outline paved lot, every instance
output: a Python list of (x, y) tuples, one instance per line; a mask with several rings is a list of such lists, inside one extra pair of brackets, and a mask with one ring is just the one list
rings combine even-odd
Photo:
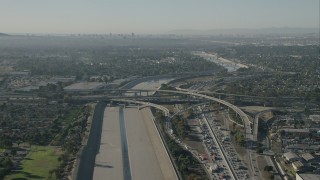
[[(149, 81), (140, 83), (133, 87), (131, 88), (134, 89), (147, 89), (145, 90), (155, 89), (155, 90), (160, 88), (161, 86), (161, 84), (165, 84), (169, 82), (169, 81), (173, 79), (160, 79), (162, 80), (153, 81)], [(151, 92), (142, 92), (141, 95), (144, 96), (151, 95), (155, 93), (155, 91)], [(135, 94), (133, 93), (126, 93), (127, 96), (132, 96)], [(136, 94), (139, 95), (141, 94)]]
[(96, 82), (78, 82), (80, 83), (75, 83), (68, 86), (64, 88), (66, 91), (79, 90), (89, 90), (98, 89), (106, 85), (104, 84), (106, 83)]
[(119, 119), (119, 107), (106, 107), (104, 114), (104, 118), (101, 137), (100, 147), (99, 152), (96, 157), (94, 172), (93, 177), (94, 180), (103, 180), (108, 179), (113, 180), (123, 179), (123, 169), (121, 145), (121, 139)]
[(136, 180), (163, 179), (178, 179), (175, 173), (172, 165), (164, 147), (161, 142), (160, 137), (152, 121), (152, 117), (151, 113), (149, 109), (138, 110), (138, 109), (134, 107), (132, 108), (124, 108), (124, 116), (126, 125), (128, 146), (129, 153), (130, 165), (132, 175), (132, 179)]

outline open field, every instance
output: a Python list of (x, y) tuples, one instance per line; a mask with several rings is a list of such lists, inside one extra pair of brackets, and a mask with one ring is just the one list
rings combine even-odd
[(0, 67), (0, 75), (1, 75), (12, 72), (13, 71), (14, 71), (12, 67), (10, 66), (2, 66), (4, 67)]
[(80, 107), (72, 107), (68, 112), (64, 119), (65, 122), (72, 122), (73, 119), (76, 118), (81, 109)]
[(263, 178), (267, 180), (271, 179), (270, 178), (270, 173), (268, 171), (264, 171), (265, 166), (269, 165), (268, 164), (263, 156), (259, 156), (257, 157), (258, 167), (259, 169)]
[(38, 179), (48, 179), (49, 175), (49, 171), (56, 168), (57, 167), (59, 163), (58, 159), (59, 155), (56, 153), (56, 149), (55, 147), (47, 146), (32, 146), (32, 148), (26, 159), (22, 162), (22, 170), (17, 171), (12, 173), (5, 178), (7, 180), (17, 180)]
[(69, 90), (89, 90), (98, 89), (106, 85), (104, 84), (106, 83), (96, 82), (78, 82), (80, 83), (75, 83), (68, 86), (64, 88), (64, 89), (68, 91)]
[(262, 111), (273, 109), (273, 107), (256, 106), (245, 106), (240, 108), (242, 109), (249, 112), (254, 113), (256, 113)]

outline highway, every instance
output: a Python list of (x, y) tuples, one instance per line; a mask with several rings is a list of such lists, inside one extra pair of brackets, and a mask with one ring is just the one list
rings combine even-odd
[[(248, 141), (253, 141), (254, 139), (254, 137), (252, 133), (252, 129), (250, 125), (252, 124), (247, 115), (240, 109), (236, 106), (230, 103), (220, 99), (209, 96), (202, 94), (197, 93), (193, 91), (190, 91), (186, 89), (180, 89), (180, 88), (177, 90), (165, 90), (153, 89), (148, 91), (153, 91), (171, 93), (182, 94), (200, 97), (206, 99), (217, 102), (226, 106), (230, 108), (236, 112), (240, 117), (242, 120), (244, 124), (243, 125), (239, 124), (239, 125), (244, 127), (245, 129), (245, 139)], [(101, 100), (102, 97), (104, 97), (104, 95), (94, 95), (94, 98), (98, 99), (96, 100)], [(143, 89), (142, 91), (146, 91), (146, 89)], [(140, 91), (140, 90), (135, 89), (136, 91)], [(92, 100), (89, 95), (88, 98), (89, 98)]]
[[(139, 104), (138, 109), (143, 109), (145, 107), (153, 107), (158, 109), (162, 111), (163, 111), (165, 117), (168, 117), (170, 114), (169, 110), (166, 107), (151, 103), (148, 102), (138, 101), (123, 99), (112, 99), (112, 101), (120, 102), (124, 102), (129, 103)], [(171, 129), (170, 127), (171, 125), (170, 118), (167, 118), (166, 124), (166, 128), (167, 130)], [(140, 106), (141, 105), (143, 106)]]
[[(238, 94), (222, 93), (211, 91), (207, 91), (193, 90), (187, 89), (175, 88), (178, 90), (192, 92), (203, 94), (210, 94), (215, 95), (228, 96), (244, 98), (261, 99), (274, 99), (293, 100), (301, 100), (304, 99), (300, 97), (286, 96), (277, 97), (267, 96), (258, 96), (244, 95)], [(138, 86), (133, 89), (121, 88), (123, 89), (104, 89), (84, 90), (77, 90), (63, 91), (66, 93), (105, 93), (109, 92), (109, 95), (112, 91), (113, 93), (118, 92), (116, 93), (123, 92), (131, 92), (127, 95), (131, 94), (131, 95), (135, 92), (149, 92), (148, 95), (151, 95), (151, 93), (156, 91), (161, 92), (161, 91), (164, 92), (168, 90), (160, 90), (152, 89), (144, 87), (142, 88), (143, 87), (137, 88), (140, 86)], [(26, 92), (20, 93), (16, 92), (16, 93), (11, 94), (12, 96), (16, 95), (25, 94), (31, 94), (37, 95), (31, 92)]]
[[(137, 92), (142, 91), (150, 91), (150, 92), (149, 96), (155, 92), (159, 92), (175, 94), (181, 94), (188, 95), (192, 97), (196, 97), (206, 99), (212, 101), (218, 102), (230, 108), (236, 112), (239, 115), (243, 122), (243, 124), (239, 124), (239, 125), (244, 127), (245, 129), (245, 138), (248, 142), (256, 140), (255, 136), (257, 133), (252, 132), (251, 126), (252, 122), (251, 122), (246, 114), (240, 109), (232, 104), (220, 99), (212, 97), (207, 95), (201, 94), (196, 91), (184, 89), (172, 90), (158, 90), (159, 86), (154, 86), (158, 88), (156, 89), (150, 89), (147, 87), (151, 84), (148, 83), (143, 86), (136, 86), (135, 89), (128, 89), (127, 91)], [(145, 102), (143, 103), (139, 103), (144, 105), (145, 106), (151, 106), (155, 107), (164, 111), (166, 116), (169, 116), (169, 111), (161, 106), (154, 104)], [(105, 95), (100, 94), (102, 95), (92, 95), (91, 98), (87, 94), (87, 98), (91, 100), (96, 99), (97, 101), (102, 100)], [(98, 160), (96, 158), (96, 164), (102, 163), (106, 163), (104, 159), (99, 156), (97, 156)], [(137, 103), (133, 100), (125, 100), (121, 99), (112, 99), (115, 101), (123, 101)], [(128, 141), (129, 160), (131, 158), (130, 153), (130, 147), (132, 148), (132, 145), (130, 146), (130, 141)], [(118, 174), (117, 176), (115, 175), (109, 175), (116, 177), (122, 177)], [(134, 178), (135, 176), (143, 178), (144, 177), (138, 176), (140, 175), (136, 175), (131, 177)], [(101, 150), (108, 147), (101, 146)], [(136, 170), (132, 169), (132, 174), (134, 174)], [(128, 94), (127, 93), (128, 97), (132, 97), (132, 94)], [(141, 131), (141, 129), (136, 129), (135, 132)], [(101, 169), (103, 167), (96, 167), (97, 169), (97, 173), (99, 168)], [(118, 90), (121, 91), (125, 91), (127, 90), (121, 89)], [(115, 164), (120, 162), (112, 162), (115, 163)], [(101, 90), (102, 93), (105, 90)], [(131, 127), (127, 129), (131, 130)], [(166, 152), (165, 148), (163, 148), (165, 152)], [(171, 170), (174, 170), (173, 166)], [(118, 173), (113, 173), (113, 174), (117, 174)], [(129, 134), (128, 137), (130, 137), (131, 138)], [(137, 89), (140, 88), (142, 89)], [(130, 164), (132, 163), (131, 161)], [(160, 174), (162, 173), (157, 173)]]
[(231, 179), (234, 180), (238, 179), (236, 175), (235, 174), (234, 170), (231, 165), (223, 149), (221, 144), (217, 138), (213, 130), (212, 131), (212, 127), (209, 123), (207, 119), (203, 113), (202, 109), (201, 109), (199, 105), (199, 109), (201, 113), (202, 111), (202, 118), (209, 129), (210, 134), (214, 141), (218, 146), (219, 151), (222, 156), (221, 156), (224, 162), (226, 162), (228, 171), (230, 172)]
[[(250, 149), (253, 147), (249, 147), (248, 151), (250, 162), (250, 167), (252, 171), (255, 178), (258, 179), (262, 179), (261, 173), (259, 172), (259, 168), (257, 162), (257, 155), (256, 151)], [(256, 143), (258, 139), (258, 133), (259, 119), (262, 114), (271, 110), (264, 110), (266, 111), (262, 111), (255, 115), (253, 126), (252, 135), (252, 143)], [(253, 146), (249, 144), (247, 144), (250, 146)]]
[(112, 101), (119, 102), (124, 102), (138, 104), (144, 105), (141, 107), (153, 107), (158, 109), (162, 111), (163, 111), (165, 116), (169, 116), (169, 110), (163, 106), (162, 106), (155, 104), (147, 102), (139, 101), (130, 100), (124, 99), (112, 99)]
[[(246, 139), (250, 141), (251, 140), (253, 140), (252, 130), (250, 124), (252, 124), (248, 117), (242, 110), (230, 103), (220, 99), (209, 96), (202, 94), (200, 94), (194, 91), (185, 89), (177, 88), (179, 90), (169, 90), (151, 89), (137, 89), (131, 90), (133, 89), (126, 90), (129, 91), (137, 91), (135, 92), (142, 91), (162, 92), (169, 93), (178, 94), (182, 94), (200, 97), (206, 99), (213, 101), (218, 102), (230, 108), (236, 112), (240, 117), (243, 121), (244, 125), (239, 124), (240, 126), (244, 126), (246, 133)], [(88, 96), (86, 97), (92, 100), (94, 99), (99, 100), (100, 100), (105, 96), (103, 95), (94, 95), (92, 96)], [(120, 90), (123, 91), (123, 89)]]
[(261, 115), (267, 112), (269, 112), (273, 110), (274, 109), (266, 109), (268, 110), (261, 111), (257, 114), (255, 116), (253, 126), (253, 133), (252, 131), (253, 136), (253, 140), (255, 143), (258, 139), (258, 133), (259, 119)]
[[(209, 96), (185, 89), (171, 90), (165, 90), (153, 89), (149, 91), (153, 91), (162, 92), (168, 93), (183, 94), (192, 96), (197, 97), (203, 98), (209, 100), (217, 102), (226, 106), (230, 108), (236, 112), (239, 115), (243, 122), (243, 125), (241, 124), (238, 125), (245, 127), (245, 138), (247, 142), (252, 142), (254, 139), (254, 135), (253, 137), (251, 125), (252, 123), (249, 119), (247, 115), (240, 109), (236, 106), (230, 103), (220, 99)], [(98, 95), (94, 97), (98, 99), (96, 100), (100, 100)], [(250, 149), (250, 144), (252, 143), (247, 143)], [(142, 91), (146, 91), (146, 88), (142, 90)], [(136, 89), (135, 89), (135, 91), (140, 91)], [(104, 96), (103, 94), (102, 97)]]
[[(240, 117), (242, 120), (244, 124), (239, 124), (239, 125), (244, 127), (245, 129), (245, 137), (246, 141), (253, 141), (254, 139), (254, 135), (253, 137), (251, 125), (252, 123), (249, 119), (247, 115), (240, 109), (236, 106), (230, 103), (220, 99), (209, 96), (202, 94), (197, 93), (197, 92), (185, 89), (177, 88), (179, 90), (162, 90), (156, 89), (148, 90), (153, 92), (155, 91), (169, 93), (182, 94), (194, 96), (206, 99), (217, 102), (226, 106), (230, 108), (236, 112)], [(94, 97), (97, 100), (101, 100), (104, 95), (94, 95)], [(142, 92), (143, 91), (147, 91), (147, 89), (141, 89)], [(93, 98), (90, 98), (90, 96), (87, 97), (92, 100)], [(137, 91), (141, 91), (137, 89), (136, 89), (134, 90)]]

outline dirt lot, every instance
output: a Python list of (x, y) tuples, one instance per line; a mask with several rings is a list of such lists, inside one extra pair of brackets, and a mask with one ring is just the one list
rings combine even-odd
[(269, 112), (263, 113), (261, 117), (264, 121), (267, 121), (273, 118), (274, 116), (272, 112), (271, 111)]
[(246, 107), (242, 107), (240, 108), (251, 113), (259, 113), (257, 112), (268, 110), (273, 108), (271, 107), (257, 106), (244, 106)]
[(202, 154), (206, 153), (204, 146), (201, 139), (201, 134), (199, 130), (200, 130), (198, 121), (195, 119), (190, 119), (192, 120), (188, 120), (188, 125), (190, 126), (191, 130), (191, 131), (188, 136), (184, 141), (188, 146), (195, 150), (199, 153)]
[(276, 153), (281, 153), (281, 143), (280, 142), (272, 141), (272, 145), (271, 150)]
[(13, 68), (10, 66), (3, 66), (1, 67), (0, 68), (0, 75), (2, 75), (13, 71)]
[(263, 179), (268, 180), (272, 179), (270, 177), (271, 174), (267, 171), (264, 171), (264, 168), (267, 164), (267, 162), (266, 162), (264, 157), (262, 156), (257, 156), (257, 159), (258, 167), (260, 171), (263, 178)]

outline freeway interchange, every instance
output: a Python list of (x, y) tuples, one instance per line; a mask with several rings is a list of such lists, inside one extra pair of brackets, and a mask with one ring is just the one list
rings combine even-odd
[[(203, 94), (199, 93), (196, 91), (188, 90), (184, 89), (172, 90), (148, 89), (132, 89), (124, 90), (126, 89), (113, 90), (103, 89), (93, 93), (94, 92), (83, 91), (83, 92), (79, 91), (73, 92), (76, 94), (73, 98), (75, 99), (79, 98), (83, 99), (87, 99), (91, 101), (105, 101), (103, 100), (111, 101), (115, 101), (129, 103), (140, 104), (145, 107), (150, 106), (157, 108), (163, 111), (167, 117), (169, 117), (169, 113), (168, 109), (167, 109), (162, 106), (155, 104), (147, 102), (135, 101), (134, 99), (140, 97), (136, 95), (142, 93), (140, 92), (151, 92), (146, 95), (152, 94), (153, 92), (173, 94), (187, 95), (192, 97), (199, 98), (211, 101), (214, 101), (224, 105), (236, 112), (242, 120), (243, 124), (237, 124), (240, 126), (244, 127), (245, 131), (245, 138), (247, 142), (253, 142), (256, 138), (254, 132), (251, 127), (252, 122), (251, 122), (246, 114), (242, 110), (230, 103), (220, 99)], [(119, 94), (118, 99), (116, 95), (111, 98), (105, 95), (105, 92), (113, 92)], [(123, 95), (123, 92), (129, 93), (127, 92), (135, 92), (135, 97)], [(232, 179), (238, 179), (236, 175), (233, 170), (230, 170)], [(254, 174), (254, 168), (251, 164), (251, 172), (253, 172), (249, 174)], [(251, 143), (247, 143), (249, 149), (251, 147)], [(83, 93), (86, 95), (77, 95)], [(67, 93), (72, 93), (71, 91)], [(253, 161), (251, 158), (251, 163)], [(232, 167), (229, 168), (232, 169)], [(32, 98), (34, 97), (29, 97)]]
[[(133, 92), (137, 92), (137, 94), (141, 94), (141, 91), (147, 92), (145, 91), (164, 93), (179, 94), (188, 95), (194, 97), (205, 99), (210, 101), (214, 101), (224, 105), (236, 112), (242, 120), (243, 124), (237, 124), (240, 126), (244, 127), (245, 131), (245, 138), (247, 142), (253, 142), (255, 139), (251, 126), (252, 122), (250, 121), (248, 117), (242, 110), (230, 103), (223, 100), (206, 95), (198, 93), (194, 91), (190, 91), (185, 89), (171, 90), (162, 90), (156, 89), (158, 90), (152, 89), (151, 90), (145, 89), (131, 89), (128, 91)], [(151, 106), (157, 108), (161, 110), (166, 113), (164, 114), (169, 117), (169, 113), (167, 109), (162, 106), (147, 102), (136, 101), (132, 99), (132, 95), (130, 100), (126, 99), (125, 96), (121, 95), (121, 98), (117, 98), (109, 99), (110, 101), (114, 101), (131, 103), (140, 104), (143, 106)], [(99, 95), (101, 96), (94, 94), (96, 95), (89, 96), (91, 95), (86, 95), (85, 97), (90, 99), (91, 100), (103, 100), (103, 97), (107, 97), (104, 95)], [(230, 164), (229, 160), (225, 160), (228, 162), (230, 171), (231, 173), (231, 179), (238, 179), (237, 176), (234, 171)], [(254, 174), (255, 171), (251, 161), (251, 173), (249, 174)], [(252, 148), (251, 145), (253, 143), (247, 143), (248, 147), (248, 148)], [(256, 179), (258, 176), (254, 175)], [(253, 159), (250, 160), (253, 161)], [(221, 149), (221, 144), (220, 147)], [(223, 151), (225, 150), (220, 150)]]
[[(214, 101), (224, 105), (235, 111), (240, 117), (243, 121), (246, 134), (246, 139), (249, 141), (253, 141), (254, 137), (252, 133), (252, 129), (250, 124), (252, 124), (248, 117), (241, 109), (234, 105), (226, 101), (210, 96), (198, 93), (196, 91), (186, 90), (188, 89), (168, 90), (164, 90), (156, 89), (158, 90), (152, 89), (119, 89), (118, 91), (122, 91), (141, 92), (159, 92), (177, 94), (182, 94), (187, 95), (194, 96), (212, 101)], [(92, 100), (96, 99), (97, 100), (102, 100), (101, 98), (107, 96), (101, 95), (87, 95), (87, 98)], [(101, 92), (110, 91), (108, 90), (101, 90)], [(121, 95), (122, 98), (125, 98), (126, 96)], [(81, 90), (76, 92), (81, 93)], [(112, 89), (114, 90), (112, 91), (117, 91), (117, 90)], [(89, 92), (87, 91), (82, 91), (85, 92)]]

